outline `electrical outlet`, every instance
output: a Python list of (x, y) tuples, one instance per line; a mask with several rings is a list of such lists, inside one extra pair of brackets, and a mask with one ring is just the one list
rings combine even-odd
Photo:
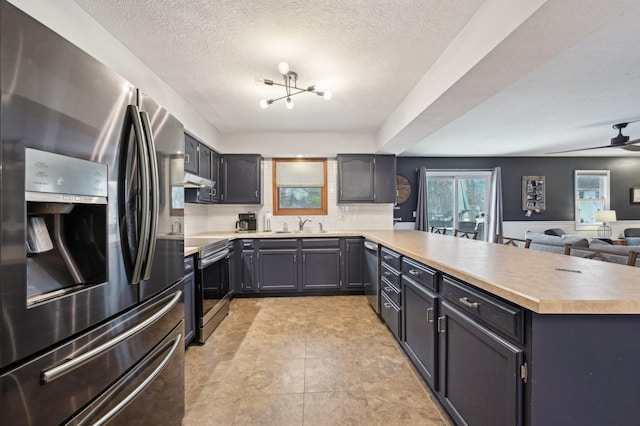
[(412, 215), (413, 213), (413, 218), (416, 218), (416, 211), (413, 211)]

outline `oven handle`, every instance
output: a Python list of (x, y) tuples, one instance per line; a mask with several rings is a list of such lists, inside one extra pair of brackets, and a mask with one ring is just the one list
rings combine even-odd
[[(150, 384), (162, 371), (170, 361), (175, 353), (178, 346), (182, 339), (182, 335), (178, 333), (167, 355), (154, 371), (139, 385), (128, 395), (106, 414), (95, 422), (93, 425), (102, 426), (108, 422), (120, 412)], [(158, 353), (167, 347), (166, 346), (156, 350), (156, 353)]]
[(213, 255), (205, 258), (200, 261), (199, 264), (199, 269), (203, 269), (212, 264), (224, 258), (230, 253), (230, 249), (225, 249)]
[(162, 302), (168, 299), (171, 299), (165, 306), (148, 319), (105, 343), (77, 357), (68, 360), (62, 364), (44, 371), (41, 373), (41, 382), (43, 385), (51, 382), (92, 361), (103, 353), (108, 351), (122, 342), (132, 337), (161, 318), (175, 306), (182, 296), (182, 291), (177, 291), (174, 295), (170, 295), (164, 298)]

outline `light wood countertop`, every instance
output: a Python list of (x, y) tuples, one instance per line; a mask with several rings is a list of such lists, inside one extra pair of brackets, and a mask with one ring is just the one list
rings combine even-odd
[[(235, 233), (223, 232), (195, 234), (188, 238), (282, 238), (363, 236), (428, 265), (532, 311), (543, 314), (640, 314), (640, 268), (608, 263), (576, 257), (519, 248), (417, 231), (359, 231), (355, 230), (320, 233)], [(185, 252), (192, 247), (185, 247)]]

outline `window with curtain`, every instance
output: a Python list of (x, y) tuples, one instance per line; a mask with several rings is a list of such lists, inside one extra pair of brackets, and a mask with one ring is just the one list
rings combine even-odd
[(491, 173), (482, 171), (474, 172), (450, 171), (443, 172), (433, 171), (428, 171), (426, 176), (427, 182), (427, 215), (428, 227), (434, 226), (447, 228), (451, 234), (456, 229), (467, 231), (478, 230), (478, 239), (487, 240), (486, 224), (489, 207)]
[(273, 205), (274, 215), (327, 215), (327, 159), (273, 159)]

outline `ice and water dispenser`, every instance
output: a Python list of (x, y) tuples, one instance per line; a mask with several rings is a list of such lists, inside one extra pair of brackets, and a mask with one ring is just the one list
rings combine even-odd
[(107, 201), (108, 185), (108, 167), (104, 164), (33, 149), (26, 149), (25, 156), (26, 243), (27, 259), (27, 304), (31, 305), (81, 289), (88, 285), (101, 283), (107, 281), (108, 261), (108, 205)]

